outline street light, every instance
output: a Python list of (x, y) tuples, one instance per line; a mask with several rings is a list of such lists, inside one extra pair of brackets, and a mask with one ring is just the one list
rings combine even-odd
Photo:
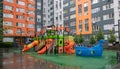
[(118, 34), (119, 44), (120, 42), (120, 20), (118, 20)]
[(20, 30), (20, 46), (19, 44), (20, 55), (21, 65), (20, 63), (21, 69), (23, 68), (22, 65), (22, 28), (18, 28), (18, 27), (16, 28)]

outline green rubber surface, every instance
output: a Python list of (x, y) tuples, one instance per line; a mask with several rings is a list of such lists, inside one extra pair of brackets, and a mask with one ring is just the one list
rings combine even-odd
[(25, 53), (28, 54), (36, 58), (46, 60), (62, 66), (67, 66), (76, 67), (80, 67), (80, 69), (107, 69), (105, 68), (109, 69), (110, 64), (112, 66), (116, 65), (116, 52), (115, 51), (111, 51), (105, 50), (102, 57), (87, 57), (75, 56), (75, 53), (74, 55), (70, 55), (64, 54), (55, 55), (51, 54), (53, 55), (49, 55), (43, 54), (44, 55), (39, 55), (35, 52), (29, 52)]

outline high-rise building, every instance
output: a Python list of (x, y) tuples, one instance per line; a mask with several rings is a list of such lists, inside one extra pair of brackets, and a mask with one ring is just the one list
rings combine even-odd
[(57, 26), (58, 24), (58, 26), (62, 25), (63, 27), (63, 0), (54, 0), (54, 25)]
[(36, 35), (34, 34), (35, 30), (34, 27), (35, 29), (35, 11), (34, 13), (35, 9), (35, 1), (33, 0), (2, 0), (3, 8), (0, 9), (4, 11), (3, 12), (2, 18), (3, 24), (2, 28), (7, 28), (4, 32), (4, 34), (5, 38), (4, 36), (3, 41), (14, 41), (18, 42), (17, 44), (19, 45), (20, 40), (22, 40), (21, 44), (22, 42), (24, 45), (25, 41), (25, 38), (28, 37)]
[(36, 32), (39, 32), (41, 29), (42, 28), (46, 26), (49, 26), (54, 25), (54, 0), (36, 0)]
[(42, 19), (43, 15), (43, 0), (36, 0), (35, 10), (36, 8), (35, 13), (35, 32), (39, 32), (43, 26), (43, 17)]
[(115, 19), (114, 14), (115, 14), (114, 11), (114, 5), (113, 0), (93, 0), (91, 1), (92, 11), (92, 16), (93, 30), (94, 34), (99, 30), (101, 29), (103, 31), (105, 39), (107, 39), (107, 38), (109, 35), (109, 31), (112, 30), (114, 31), (114, 22), (115, 24), (114, 19)]
[(76, 34), (79, 35), (81, 34), (84, 35), (86, 40), (89, 39), (89, 35), (92, 34), (92, 20), (91, 16), (92, 18), (91, 11), (91, 1), (89, 0), (76, 0)]
[(115, 35), (117, 39), (117, 41), (119, 41), (120, 43), (120, 0), (113, 0), (114, 7), (113, 5), (114, 9), (114, 29)]
[[(120, 38), (120, 36), (119, 32), (120, 32), (119, 28), (120, 24), (119, 9), (119, 2), (120, 4), (119, 0), (88, 0), (47, 0), (49, 1), (44, 1), (43, 6), (49, 7), (48, 8), (48, 10), (47, 10), (43, 8), (45, 11), (44, 10), (45, 16), (48, 16), (48, 18), (45, 18), (45, 21), (43, 16), (43, 24), (45, 24), (45, 26), (53, 25), (58, 26), (60, 25), (69, 27), (71, 29), (71, 33), (74, 34), (78, 35), (82, 34), (84, 35), (86, 40), (88, 40), (90, 36), (90, 34), (95, 34), (95, 36), (97, 32), (101, 29), (103, 32), (106, 40), (109, 35), (109, 31), (112, 30), (115, 34), (117, 38), (117, 42)], [(46, 3), (47, 2), (49, 3)], [(49, 6), (46, 6), (47, 5)]]
[(63, 9), (64, 7), (63, 11), (64, 19), (63, 18), (64, 22), (64, 26), (69, 27), (71, 30), (71, 34), (75, 35), (76, 33), (76, 10), (75, 5), (76, 7), (75, 3), (76, 4), (75, 0), (63, 0)]

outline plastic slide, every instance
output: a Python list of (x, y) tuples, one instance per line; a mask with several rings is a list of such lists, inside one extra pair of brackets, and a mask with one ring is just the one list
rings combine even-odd
[(26, 52), (27, 51), (33, 47), (37, 45), (38, 45), (38, 41), (33, 41), (33, 42), (25, 46), (23, 50), (22, 51), (22, 52)]
[(53, 44), (53, 40), (51, 39), (47, 39), (46, 41), (46, 45), (39, 51), (36, 53), (41, 54), (42, 54), (46, 52)]
[(35, 47), (35, 51), (38, 51), (44, 47), (45, 43), (45, 41), (44, 40), (40, 40), (40, 43), (36, 46)]
[(69, 43), (67, 46), (64, 46), (65, 52), (69, 54), (73, 54), (74, 52), (74, 50), (70, 48), (74, 46), (74, 42), (72, 41), (70, 42)]

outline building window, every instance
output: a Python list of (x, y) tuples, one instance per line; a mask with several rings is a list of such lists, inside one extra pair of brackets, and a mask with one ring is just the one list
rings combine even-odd
[(4, 5), (3, 7), (4, 9), (13, 11), (13, 7), (12, 6)]
[(75, 22), (71, 22), (70, 25), (71, 26), (75, 26), (76, 25)]
[(56, 1), (56, 9), (58, 9), (58, 1)]
[(23, 23), (18, 22), (17, 21), (16, 26), (21, 27), (25, 27), (25, 24)]
[(75, 11), (75, 7), (71, 7), (73, 8), (70, 8), (70, 11)]
[(62, 15), (59, 15), (60, 20), (62, 20)]
[(34, 18), (32, 17), (27, 17), (27, 20), (30, 21), (34, 21)]
[(70, 4), (68, 3), (66, 3), (65, 2), (64, 7), (66, 7)]
[(59, 7), (62, 8), (62, 1), (60, 0), (59, 3)]
[(34, 28), (34, 24), (28, 24), (27, 27), (30, 28)]
[(19, 19), (24, 19), (24, 16), (22, 16), (16, 15), (16, 18)]
[(120, 1), (118, 1), (118, 5), (120, 6)]
[(59, 16), (60, 20), (62, 20), (62, 11), (60, 11), (60, 15)]
[(20, 12), (24, 13), (25, 11), (25, 9), (20, 8), (16, 8), (16, 12)]
[(12, 18), (13, 18), (13, 14), (3, 13), (3, 17)]
[(82, 31), (82, 20), (80, 20), (79, 23), (79, 29), (81, 33)]
[(70, 19), (76, 18), (76, 15), (74, 14), (70, 16)]
[(5, 34), (13, 34), (13, 30), (7, 29), (9, 30), (5, 30), (4, 33)]
[(39, 15), (37, 15), (37, 22), (41, 22), (41, 16)]
[(99, 7), (92, 9), (92, 13), (96, 13), (100, 11), (100, 7)]
[(15, 1), (13, 0), (3, 0), (5, 1), (13, 3)]
[(41, 3), (37, 3), (37, 9), (39, 9), (40, 11), (41, 7)]
[(95, 23), (101, 21), (101, 18), (98, 16), (93, 16), (92, 19), (92, 23)]
[(16, 29), (16, 34), (24, 34), (24, 30), (22, 30), (18, 29), (17, 31)]
[(98, 25), (94, 25), (93, 27), (93, 31), (98, 31), (99, 30), (99, 26)]
[(35, 14), (35, 12), (30, 10), (28, 10), (28, 14)]
[(8, 26), (13, 26), (13, 22), (3, 21), (3, 25)]
[(86, 11), (88, 10), (84, 11), (84, 15), (88, 15), (88, 11)]
[(67, 16), (63, 18), (65, 19), (63, 20), (69, 20), (69, 17)]
[(115, 18), (114, 17), (114, 13), (110, 13), (110, 14), (103, 15), (103, 20), (107, 20)]
[(64, 14), (68, 13), (69, 11), (68, 10), (64, 10)]
[(31, 4), (28, 4), (28, 7), (33, 8), (35, 8), (35, 6)]
[(71, 4), (75, 4), (74, 0), (71, 0), (70, 3)]
[(88, 23), (89, 25), (89, 20), (87, 19), (85, 19), (85, 31), (89, 31), (89, 26)]
[(99, 0), (91, 0), (91, 3), (94, 4), (99, 3), (101, 1)]
[(84, 5), (84, 7), (88, 7), (88, 2), (85, 2)]
[(104, 30), (113, 30), (114, 24), (105, 24), (104, 26)]
[(17, 4), (22, 5), (24, 6), (25, 4), (23, 1), (17, 0)]
[(78, 5), (78, 8), (79, 16), (83, 15), (82, 14), (82, 5), (80, 5), (82, 4)]
[(33, 34), (35, 32), (33, 31), (28, 31), (27, 34)]
[(107, 10), (113, 8), (113, 3), (109, 4), (103, 6), (103, 10)]
[(107, 40), (109, 36), (109, 34), (105, 34), (104, 37), (105, 40)]

